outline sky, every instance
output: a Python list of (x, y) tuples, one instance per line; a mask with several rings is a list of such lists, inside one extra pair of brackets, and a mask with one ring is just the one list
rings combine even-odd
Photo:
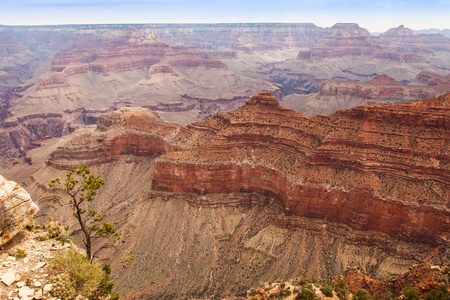
[(297, 0), (153, 0), (4, 0), (0, 0), (0, 25), (49, 25), (72, 24), (171, 23), (262, 23), (269, 22), (292, 23), (312, 23), (322, 27), (331, 27), (336, 23), (345, 22), (356, 23), (372, 32), (383, 32), (391, 28), (401, 25), (415, 30), (435, 28), (440, 29), (450, 28), (450, 0)]

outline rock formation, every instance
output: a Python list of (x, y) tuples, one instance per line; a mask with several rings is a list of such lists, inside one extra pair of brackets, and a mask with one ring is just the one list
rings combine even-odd
[(1, 220), (0, 229), (0, 246), (8, 242), (32, 220), (35, 215), (39, 210), (38, 206), (32, 201), (30, 195), (18, 184), (12, 181), (6, 179), (0, 175), (0, 222)]
[[(59, 112), (83, 108), (90, 109), (109, 109), (123, 103), (135, 106), (146, 106), (156, 108), (166, 104), (181, 103), (191, 108), (187, 110), (198, 108), (199, 101), (213, 101), (218, 100), (219, 106), (239, 98), (241, 102), (257, 90), (266, 89), (276, 92), (277, 88), (266, 81), (257, 80), (240, 75), (232, 71), (221, 61), (212, 59), (197, 49), (179, 46), (173, 47), (156, 39), (152, 34), (145, 36), (142, 31), (135, 28), (128, 28), (118, 38), (109, 40), (99, 39), (89, 42), (79, 42), (68, 50), (58, 53), (52, 63), (51, 71), (41, 76), (38, 85), (30, 88), (23, 93), (23, 97), (14, 102), (11, 109), (12, 115), (21, 116), (31, 110), (35, 112)], [(164, 71), (159, 66), (168, 66), (172, 68), (170, 72)], [(186, 99), (196, 99), (191, 103), (186, 104)]]
[(16, 118), (10, 118), (2, 122), (2, 129), (0, 132), (0, 144), (2, 149), (2, 153), (0, 156), (0, 164), (7, 166), (12, 164), (14, 160), (23, 155), (27, 150), (30, 143), (45, 137), (60, 137), (73, 131), (72, 123), (69, 117), (64, 117), (60, 114), (52, 114), (37, 114)]
[[(84, 133), (54, 152), (47, 160), (47, 165), (25, 181), (26, 187), (43, 207), (39, 219), (53, 214), (44, 203), (55, 203), (63, 195), (46, 187), (49, 180), (65, 174), (74, 164), (90, 163), (92, 173), (101, 174), (107, 184), (99, 193), (95, 208), (121, 232), (125, 250), (133, 250), (137, 258), (124, 268), (113, 258), (122, 255), (113, 249), (103, 251), (99, 256), (119, 269), (116, 282), (123, 299), (165, 299), (241, 295), (261, 281), (300, 277), (332, 278), (349, 267), (360, 267), (376, 278), (391, 279), (406, 272), (411, 265), (419, 262), (448, 263), (449, 210), (448, 205), (448, 94), (439, 98), (401, 105), (383, 106), (366, 106), (340, 111), (330, 116), (308, 117), (282, 107), (270, 93), (264, 92), (248, 100), (244, 106), (234, 111), (216, 114), (212, 119), (192, 123), (186, 127), (165, 123), (153, 112), (142, 109), (125, 109), (100, 117), (96, 131)], [(70, 226), (71, 211), (59, 210), (56, 218)], [(171, 72), (170, 68), (162, 67), (159, 72)]]
[(138, 108), (122, 108), (116, 111), (104, 115), (99, 118), (96, 130), (92, 132), (86, 132), (76, 136), (66, 145), (51, 153), (47, 161), (47, 164), (59, 169), (70, 169), (80, 161), (89, 165), (103, 164), (111, 161), (121, 155), (128, 155), (155, 157), (167, 152), (192, 148), (197, 143), (199, 139), (205, 140), (207, 135), (202, 134), (201, 137), (196, 133), (176, 124), (169, 124), (162, 121), (158, 114), (147, 109), (136, 107)]
[(0, 86), (13, 87), (19, 84), (31, 74), (34, 66), (33, 59), (36, 59), (35, 55), (24, 46), (24, 44), (11, 35), (0, 32)]
[[(384, 74), (402, 83), (409, 83), (422, 71), (444, 74), (449, 68), (450, 38), (437, 34), (415, 34), (409, 29), (402, 27), (391, 29), (379, 37), (372, 36), (356, 24), (337, 24), (327, 29), (308, 24), (143, 24), (139, 25), (89, 25), (1, 27), (0, 70), (0, 120), (10, 121), (36, 114), (61, 114), (64, 119), (83, 119), (81, 111), (100, 111), (104, 113), (126, 106), (139, 106), (162, 112), (161, 117), (167, 121), (185, 124), (210, 117), (215, 113), (232, 110), (244, 104), (245, 100), (261, 90), (271, 91), (278, 99), (291, 94), (306, 94), (318, 92), (325, 80), (354, 80), (364, 82)], [(360, 99), (326, 101), (332, 108), (319, 109), (331, 113), (336, 108), (345, 108), (358, 103)], [(23, 154), (23, 146), (31, 142), (27, 139), (20, 142), (13, 156), (0, 154), (2, 165)], [(89, 122), (76, 122), (77, 125), (90, 124), (99, 115), (95, 113)], [(3, 153), (10, 153), (11, 140)], [(0, 132), (4, 135), (4, 128), (1, 124)], [(441, 93), (449, 92), (447, 86)]]
[(447, 167), (449, 135), (447, 131), (449, 118), (448, 103), (450, 95), (409, 105), (369, 106), (340, 111), (331, 116), (307, 117), (279, 106), (276, 99), (265, 91), (249, 100), (245, 106), (233, 112), (220, 114), (204, 122), (215, 129), (218, 133), (211, 142), (188, 151), (167, 153), (156, 160), (153, 189), (174, 192), (196, 193), (202, 195), (214, 193), (258, 193), (275, 198), (284, 208), (284, 217), (280, 217), (277, 222), (278, 226), (295, 227), (308, 226), (296, 216), (320, 220), (321, 227), (339, 224), (358, 232), (360, 242), (379, 245), (391, 253), (396, 252), (400, 255), (409, 255), (396, 246), (384, 243), (387, 237), (408, 243), (417, 243), (446, 252), (450, 220)]
[(312, 47), (307, 51), (300, 51), (297, 58), (328, 58), (359, 55), (370, 55), (376, 51), (377, 47), (372, 45), (368, 40), (370, 35), (368, 31), (360, 27), (356, 24), (341, 24), (333, 25), (328, 33), (317, 40), (313, 47)]
[[(98, 209), (123, 232), (123, 242), (141, 258), (119, 272), (118, 283), (126, 298), (172, 298), (187, 296), (200, 298), (241, 293), (259, 281), (300, 276), (330, 278), (350, 266), (361, 266), (377, 277), (388, 278), (401, 273), (418, 261), (447, 262), (449, 253), (444, 250), (448, 218), (446, 164), (446, 128), (448, 112), (435, 101), (427, 104), (374, 108), (371, 104), (391, 103), (432, 96), (432, 90), (448, 93), (448, 39), (435, 35), (411, 35), (408, 29), (392, 30), (381, 37), (370, 36), (365, 29), (353, 24), (338, 24), (332, 28), (321, 28), (311, 24), (145, 24), (141, 25), (89, 25), (0, 27), (2, 34), (10, 35), (26, 48), (25, 52), (7, 55), (9, 61), (24, 61), (26, 69), (16, 80), (3, 81), (0, 93), (1, 119), (0, 155), (8, 167), (17, 163), (11, 174), (33, 162), (33, 174), (23, 182), (42, 208), (38, 217), (43, 220), (54, 213), (45, 206), (63, 196), (47, 189), (48, 181), (67, 172), (73, 165), (87, 163), (106, 180), (105, 190), (99, 193)], [(245, 104), (245, 100), (257, 92), (267, 90), (284, 103), (287, 94), (318, 92), (324, 80), (323, 97), (346, 97), (369, 105), (322, 117), (307, 117), (283, 108), (270, 95), (261, 95)], [(40, 139), (69, 134), (78, 128), (98, 121), (97, 129), (92, 126), (49, 156), (45, 167), (35, 173), (47, 152), (57, 147), (56, 139), (41, 144)], [(142, 106), (159, 112), (158, 116), (146, 110), (124, 109), (98, 119), (99, 115), (130, 106)], [(71, 219), (71, 212), (60, 210), (57, 217), (65, 221)], [(111, 250), (101, 254), (105, 261), (118, 255)], [(192, 123), (186, 127), (164, 123), (162, 119), (182, 124)], [(27, 160), (34, 152), (40, 160)], [(300, 50), (312, 54), (299, 57)], [(190, 123), (213, 116), (210, 120)]]
[(422, 298), (427, 293), (434, 289), (439, 289), (441, 285), (448, 285), (450, 281), (447, 275), (450, 269), (448, 266), (434, 265), (427, 263), (412, 266), (408, 271), (391, 281), (381, 281), (370, 277), (367, 273), (360, 269), (356, 268), (351, 268), (347, 270), (342, 274), (332, 279), (335, 283), (339, 280), (343, 280), (347, 283), (347, 287), (350, 292), (354, 293), (359, 289), (365, 289), (369, 291), (371, 295), (382, 297), (386, 296), (389, 292), (394, 294), (396, 296), (400, 296), (405, 288), (416, 287)]
[(411, 84), (407, 85), (397, 82), (394, 79), (383, 74), (365, 82), (339, 80), (337, 79), (324, 81), (318, 93), (307, 96), (294, 94), (288, 96), (283, 99), (283, 105), (306, 115), (328, 115), (333, 113), (337, 110), (350, 108), (361, 105), (387, 105), (407, 103), (418, 100), (435, 97), (444, 94), (450, 90), (450, 79), (449, 75), (445, 76), (430, 72), (421, 72)]
[[(403, 83), (410, 83), (419, 72), (424, 71), (439, 73), (446, 73), (448, 68), (449, 43), (450, 39), (441, 35), (417, 35), (411, 30), (402, 26), (390, 30), (378, 37), (372, 36), (364, 29), (355, 24), (336, 24), (328, 30), (326, 34), (317, 39), (308, 50), (301, 50), (295, 60), (276, 63), (273, 73), (278, 82), (286, 86), (293, 85), (290, 89), (297, 93), (305, 92), (318, 92), (321, 81), (332, 78), (337, 79), (366, 81), (383, 74)], [(305, 80), (306, 75), (311, 76)]]

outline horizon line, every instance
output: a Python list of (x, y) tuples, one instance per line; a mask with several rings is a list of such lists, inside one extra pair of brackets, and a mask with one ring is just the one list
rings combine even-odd
[[(231, 25), (229, 24), (244, 25), (268, 24), (275, 25), (312, 25), (316, 27), (323, 28), (331, 28), (338, 24), (355, 24), (362, 28), (367, 30), (370, 32), (380, 32), (378, 31), (371, 31), (366, 28), (362, 27), (356, 22), (336, 22), (333, 26), (327, 27), (318, 26), (313, 22), (166, 22), (138, 23), (117, 22), (119, 23), (78, 23), (56, 24), (23, 24), (17, 25), (0, 24), (0, 27), (56, 27), (58, 26), (63, 27), (86, 26), (109, 26), (113, 25), (118, 26), (132, 26), (139, 25), (137, 26), (148, 25)], [(442, 31), (446, 30), (450, 30), (450, 28), (437, 28), (433, 27), (427, 28), (414, 29), (403, 24), (401, 24), (396, 27), (390, 28), (397, 28), (403, 26), (410, 29), (415, 31), (424, 30), (438, 30)]]

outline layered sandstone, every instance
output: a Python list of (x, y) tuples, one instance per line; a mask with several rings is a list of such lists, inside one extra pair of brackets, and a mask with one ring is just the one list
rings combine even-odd
[(392, 50), (400, 52), (400, 51), (412, 53), (430, 53), (434, 51), (449, 51), (450, 49), (448, 43), (450, 40), (450, 38), (444, 36), (438, 33), (436, 34), (416, 34), (410, 29), (400, 25), (399, 27), (391, 29), (380, 35), (380, 40), (389, 42), (390, 43), (386, 46)]
[(300, 51), (297, 58), (329, 58), (346, 56), (350, 55), (354, 56), (363, 55), (370, 55), (379, 49), (368, 41), (370, 35), (368, 31), (360, 27), (356, 24), (347, 24), (339, 23), (331, 27), (327, 34), (318, 39), (313, 46), (307, 51)]
[(21, 42), (13, 36), (2, 32), (0, 32), (0, 86), (4, 86), (13, 87), (21, 83), (21, 81), (25, 79), (32, 74), (32, 69), (34, 66), (34, 59), (37, 59), (37, 56), (27, 49), (22, 42)]
[(264, 92), (248, 101), (246, 105), (236, 111), (220, 114), (200, 124), (205, 127), (209, 127), (218, 134), (208, 143), (188, 151), (168, 153), (156, 159), (153, 189), (165, 191), (204, 194), (244, 192), (263, 194), (277, 199), (284, 209), (284, 217), (279, 217), (277, 224), (283, 227), (316, 226), (304, 223), (301, 218), (305, 217), (336, 230), (331, 224), (346, 227), (358, 233), (354, 238), (360, 242), (379, 246), (387, 251), (406, 257), (417, 258), (415, 254), (385, 242), (391, 238), (408, 243), (418, 243), (433, 252), (437, 249), (445, 249), (448, 245), (450, 222), (448, 177), (449, 155), (447, 144), (450, 138), (448, 131), (450, 114), (448, 108), (449, 94), (435, 99), (416, 102), (412, 104), (387, 106), (368, 106), (340, 111), (330, 116), (307, 117), (279, 106), (277, 102), (270, 93)]
[[(361, 102), (352, 106), (357, 106), (368, 102), (372, 104), (398, 104), (411, 102), (417, 100), (421, 100), (437, 96), (437, 91), (433, 88), (402, 84), (383, 74), (372, 79), (366, 82), (351, 82), (339, 80), (330, 80), (323, 83), (317, 97), (337, 97), (360, 98)], [(350, 107), (340, 107), (337, 109), (348, 108), (352, 108)]]
[[(43, 209), (38, 219), (42, 220), (51, 215), (71, 226), (73, 221), (70, 210), (60, 209), (57, 216), (45, 203), (55, 203), (63, 197), (62, 193), (46, 188), (50, 179), (63, 176), (72, 165), (89, 164), (93, 174), (102, 174), (106, 184), (99, 192), (95, 206), (122, 234), (123, 250), (110, 249), (100, 253), (98, 257), (111, 262), (117, 275), (115, 282), (124, 299), (153, 299), (206, 298), (245, 294), (248, 289), (262, 281), (300, 277), (332, 278), (349, 267), (360, 267), (376, 278), (390, 279), (406, 272), (411, 265), (418, 262), (449, 263), (448, 246), (449, 219), (448, 204), (448, 110), (449, 96), (404, 105), (360, 107), (339, 112), (331, 116), (308, 117), (282, 107), (270, 93), (266, 92), (249, 99), (243, 107), (185, 127), (163, 123), (156, 113), (143, 109), (125, 108), (101, 117), (95, 130), (82, 134), (54, 152), (47, 161), (47, 165), (25, 181), (27, 188)], [(123, 267), (117, 258), (131, 249), (137, 258)], [(170, 72), (170, 68), (163, 66), (158, 72)]]
[(179, 150), (192, 148), (199, 140), (203, 140), (209, 135), (199, 131), (200, 134), (179, 125), (164, 123), (157, 113), (143, 108), (122, 108), (118, 110), (104, 115), (99, 118), (96, 130), (83, 133), (74, 137), (70, 142), (51, 153), (45, 163), (59, 169), (69, 169), (76, 165), (81, 161), (86, 164), (91, 165), (103, 164), (111, 161), (122, 155), (131, 155), (138, 156), (155, 157), (165, 153)]
[(285, 95), (294, 93), (301, 94), (308, 92), (318, 92), (322, 81), (332, 79), (366, 81), (380, 75), (385, 74), (402, 83), (411, 83), (418, 73), (424, 71), (442, 74), (446, 74), (448, 67), (448, 46), (450, 41), (447, 37), (435, 35), (422, 35), (414, 34), (410, 29), (402, 27), (390, 29), (379, 37), (372, 36), (364, 29), (355, 24), (337, 24), (327, 30), (325, 34), (316, 40), (309, 49), (300, 50), (296, 59), (277, 63), (272, 73), (277, 82), (283, 85), (283, 91)]
[(403, 84), (384, 74), (365, 82), (341, 80), (336, 79), (324, 81), (321, 85), (319, 92), (308, 96), (296, 95), (289, 95), (283, 99), (283, 105), (306, 115), (329, 115), (340, 109), (345, 109), (354, 107), (360, 105), (387, 105), (407, 103), (418, 100), (435, 97), (443, 94), (450, 90), (450, 85), (449, 75), (445, 76), (430, 72), (421, 72), (411, 84)]
[(22, 156), (27, 150), (30, 143), (39, 139), (50, 136), (55, 137), (60, 137), (73, 131), (73, 125), (71, 118), (65, 118), (60, 114), (34, 114), (23, 117), (15, 118), (8, 118), (1, 123), (2, 127), (2, 131), (0, 133), (0, 144), (2, 149), (2, 153), (0, 156), (0, 165), (9, 165), (17, 158)]

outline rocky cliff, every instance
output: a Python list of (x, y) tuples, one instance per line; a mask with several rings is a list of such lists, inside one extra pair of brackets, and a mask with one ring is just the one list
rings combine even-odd
[(198, 143), (198, 140), (204, 140), (209, 134), (199, 134), (189, 130), (182, 126), (174, 124), (169, 124), (162, 121), (158, 114), (147, 109), (141, 108), (122, 108), (116, 111), (106, 114), (100, 117), (95, 131), (85, 131), (84, 133), (77, 135), (64, 146), (51, 153), (47, 160), (47, 164), (59, 169), (70, 169), (80, 161), (82, 161), (90, 166), (109, 162), (121, 155), (130, 155), (151, 157), (155, 157), (168, 152), (187, 149), (191, 148)]
[[(1, 26), (0, 39), (0, 90), (0, 119), (8, 121), (37, 114), (61, 114), (65, 120), (67, 115), (79, 110), (108, 112), (125, 106), (143, 106), (161, 112), (161, 117), (167, 121), (185, 124), (211, 117), (214, 113), (232, 110), (244, 104), (245, 100), (261, 90), (269, 90), (281, 100), (285, 95), (317, 93), (325, 80), (345, 80), (365, 82), (384, 74), (404, 84), (412, 82), (420, 71), (442, 75), (448, 73), (450, 57), (450, 38), (437, 34), (417, 34), (402, 26), (390, 30), (378, 37), (370, 35), (367, 30), (355, 24), (337, 24), (329, 28), (318, 27), (313, 24), (275, 24), (148, 24), (134, 25)], [(360, 103), (362, 98), (349, 96), (353, 99), (339, 99), (311, 105), (328, 106), (321, 110), (331, 113), (336, 108), (346, 108)], [(21, 146), (12, 152), (23, 154), (23, 146), (35, 140), (26, 139), (19, 142)], [(0, 154), (1, 160), (10, 163), (10, 156)], [(5, 152), (10, 152), (9, 146), (15, 142), (7, 141)], [(415, 92), (406, 99), (423, 96)], [(94, 122), (98, 114), (87, 122), (77, 122), (88, 124)], [(449, 92), (447, 85), (441, 93)], [(5, 140), (3, 125), (0, 129)], [(293, 108), (301, 105), (293, 102)]]
[(377, 245), (392, 253), (414, 258), (415, 254), (404, 252), (396, 245), (386, 244), (386, 238), (408, 243), (416, 243), (430, 247), (428, 251), (446, 253), (450, 220), (448, 182), (448, 129), (449, 113), (448, 108), (449, 94), (436, 99), (405, 105), (383, 106), (369, 106), (340, 111), (329, 117), (307, 117), (279, 106), (277, 100), (268, 93), (262, 93), (249, 100), (245, 106), (233, 112), (217, 115), (207, 122), (212, 126), (219, 123), (221, 127), (214, 127), (219, 132), (212, 141), (192, 150), (165, 154), (156, 160), (153, 189), (174, 192), (196, 193), (201, 195), (219, 193), (259, 193), (276, 199), (283, 208), (284, 214), (276, 221), (279, 226), (293, 227), (312, 226), (299, 217), (313, 219), (333, 231), (342, 226), (358, 233), (354, 238), (364, 243)]
[(275, 79), (284, 86), (283, 92), (287, 87), (290, 93), (318, 92), (320, 86), (320, 82), (326, 79), (337, 79), (366, 81), (380, 75), (385, 74), (402, 83), (410, 83), (420, 71), (425, 71), (443, 74), (447, 74), (449, 51), (448, 47), (450, 38), (440, 35), (422, 35), (416, 34), (410, 29), (404, 27), (394, 28), (379, 36), (372, 36), (364, 29), (355, 24), (336, 24), (320, 37), (307, 49), (300, 50), (296, 59), (277, 63), (272, 73)]
[(33, 67), (35, 67), (33, 60), (38, 58), (30, 50), (25, 47), (23, 43), (11, 35), (0, 32), (0, 86), (13, 87), (21, 83), (25, 79), (32, 74)]
[(307, 51), (300, 51), (297, 58), (329, 58), (347, 56), (370, 55), (379, 49), (376, 45), (372, 45), (369, 41), (370, 34), (367, 30), (360, 27), (356, 24), (344, 24), (340, 23), (335, 25), (323, 36), (317, 40), (313, 46)]
[[(241, 75), (229, 69), (226, 64), (195, 47), (177, 46), (172, 47), (156, 39), (152, 31), (146, 35), (141, 31), (132, 27), (117, 33), (111, 37), (101, 35), (83, 39), (66, 50), (59, 52), (52, 61), (51, 70), (40, 76), (38, 84), (30, 87), (22, 93), (21, 97), (11, 102), (10, 112), (16, 116), (26, 115), (30, 112), (56, 112), (61, 113), (67, 110), (88, 109), (109, 109), (124, 106), (145, 106), (158, 109), (165, 105), (179, 105), (187, 111), (199, 110), (199, 105), (209, 102), (214, 102), (218, 109), (231, 103), (233, 109), (258, 90), (265, 89), (276, 92), (278, 88), (265, 80), (258, 80)], [(162, 71), (159, 65), (172, 67), (170, 72)], [(224, 56), (228, 59), (234, 59), (235, 55)], [(218, 52), (219, 58), (222, 52)]]
[(433, 289), (438, 289), (443, 285), (447, 287), (450, 281), (448, 277), (449, 266), (442, 266), (426, 263), (412, 266), (408, 271), (391, 281), (382, 281), (372, 278), (363, 270), (356, 268), (351, 268), (347, 270), (342, 274), (332, 279), (335, 283), (339, 280), (343, 280), (345, 281), (350, 292), (354, 293), (359, 289), (365, 289), (369, 291), (371, 295), (380, 297), (387, 296), (390, 292), (396, 296), (402, 296), (402, 291), (406, 288), (415, 287), (421, 296), (422, 297)]
[(306, 115), (328, 115), (333, 113), (337, 110), (350, 108), (361, 105), (387, 105), (407, 103), (422, 99), (435, 97), (444, 94), (450, 90), (450, 79), (449, 75), (445, 76), (430, 72), (421, 72), (412, 83), (407, 85), (396, 81), (392, 78), (383, 74), (365, 82), (341, 80), (335, 79), (322, 82), (319, 92), (315, 94), (311, 94), (307, 96), (301, 95), (289, 95), (283, 99), (283, 105)]
[[(186, 127), (164, 123), (151, 111), (139, 109), (125, 109), (101, 117), (95, 131), (84, 133), (56, 151), (48, 158), (46, 166), (31, 176), (24, 184), (43, 209), (37, 218), (47, 219), (48, 214), (70, 225), (71, 211), (59, 210), (57, 216), (44, 204), (57, 202), (64, 194), (47, 189), (48, 180), (64, 175), (73, 164), (90, 163), (92, 173), (101, 174), (107, 185), (99, 192), (95, 206), (122, 234), (123, 251), (133, 250), (137, 258), (123, 268), (115, 257), (122, 257), (122, 252), (112, 249), (100, 253), (101, 258), (112, 263), (117, 276), (115, 281), (124, 299), (169, 299), (219, 297), (227, 295), (244, 295), (249, 288), (263, 281), (301, 277), (331, 278), (351, 266), (365, 269), (371, 276), (386, 279), (405, 273), (412, 264), (420, 262), (448, 263), (449, 202), (448, 187), (448, 111), (449, 95), (405, 105), (359, 107), (338, 112), (331, 116), (308, 117), (280, 106), (274, 97), (265, 92), (248, 100), (244, 106), (234, 111), (216, 114), (213, 118), (193, 123)], [(165, 67), (160, 72), (171, 70)]]

